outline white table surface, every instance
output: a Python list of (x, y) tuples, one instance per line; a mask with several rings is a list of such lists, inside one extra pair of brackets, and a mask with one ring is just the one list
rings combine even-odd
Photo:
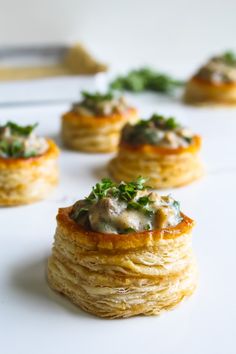
[[(174, 197), (181, 201), (182, 210), (198, 222), (194, 232), (194, 247), (198, 261), (200, 273), (199, 286), (194, 296), (174, 310), (158, 317), (139, 317), (123, 320), (102, 320), (85, 313), (73, 305), (65, 298), (53, 292), (48, 286), (45, 276), (46, 262), (52, 245), (55, 226), (55, 216), (59, 207), (65, 206), (86, 195), (94, 183), (102, 176), (107, 175), (104, 168), (111, 155), (92, 155), (66, 151), (62, 151), (60, 158), (61, 181), (56, 191), (48, 200), (27, 206), (0, 209), (0, 238), (1, 246), (0, 269), (0, 341), (2, 354), (63, 354), (67, 353), (90, 354), (142, 354), (147, 353), (174, 354), (235, 354), (236, 290), (235, 272), (236, 268), (236, 233), (234, 224), (236, 217), (236, 109), (210, 108), (194, 108), (185, 106), (174, 100), (161, 98), (154, 94), (130, 96), (130, 101), (137, 105), (144, 116), (154, 111), (176, 116), (181, 121), (203, 136), (203, 144), (202, 157), (206, 166), (206, 175), (203, 179), (188, 186), (171, 191)], [(69, 107), (65, 104), (57, 105), (5, 108), (0, 108), (0, 123), (10, 119), (23, 123), (40, 122), (38, 132), (54, 138), (60, 143), (58, 136), (60, 123), (59, 116)]]

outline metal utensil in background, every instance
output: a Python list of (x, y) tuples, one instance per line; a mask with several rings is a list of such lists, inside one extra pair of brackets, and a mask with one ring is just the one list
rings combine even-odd
[(89, 90), (99, 89), (98, 84), (102, 80), (103, 75), (98, 73), (103, 72), (107, 70), (107, 66), (93, 58), (81, 44), (77, 44), (73, 46), (61, 45), (12, 46), (14, 47), (4, 47), (0, 48), (0, 105), (7, 105), (45, 103), (51, 103), (72, 101), (78, 98), (79, 91), (84, 89)]

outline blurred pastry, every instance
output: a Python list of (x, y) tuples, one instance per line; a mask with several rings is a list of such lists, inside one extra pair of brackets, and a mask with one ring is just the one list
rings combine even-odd
[(136, 182), (115, 184), (108, 179), (104, 179), (93, 188), (89, 196), (76, 202), (73, 206), (60, 209), (57, 216), (57, 225), (52, 253), (48, 263), (48, 279), (51, 287), (65, 295), (73, 302), (86, 311), (101, 317), (113, 318), (128, 317), (138, 315), (158, 315), (164, 311), (174, 308), (180, 302), (193, 293), (197, 282), (197, 274), (195, 261), (192, 250), (192, 230), (194, 222), (180, 211), (179, 203), (170, 196), (161, 196), (144, 186), (144, 179), (140, 177)]
[(188, 81), (185, 92), (184, 99), (187, 103), (198, 104), (223, 104), (227, 105), (236, 104), (236, 55), (232, 52), (227, 52), (223, 54), (212, 58), (196, 72), (196, 74)]
[(49, 193), (54, 188), (58, 181), (58, 169), (57, 162), (59, 151), (55, 143), (51, 140), (36, 136), (34, 132), (36, 125), (21, 126), (9, 121), (6, 125), (0, 126), (0, 205), (13, 205), (28, 204), (47, 197)]
[(128, 122), (135, 122), (137, 119), (137, 110), (134, 108), (128, 105), (123, 97), (116, 97), (114, 94), (110, 93), (103, 94), (99, 93), (92, 94), (87, 92), (83, 92), (81, 101), (73, 105), (71, 111), (62, 116), (62, 137), (64, 145), (70, 149), (89, 152), (108, 152), (115, 151), (117, 148), (120, 132), (123, 126)]
[(173, 118), (165, 118), (160, 115), (155, 114), (148, 120), (141, 120), (134, 125), (127, 124), (123, 129), (121, 135), (121, 139), (117, 156), (110, 162), (108, 167), (111, 175), (115, 180), (120, 181), (122, 180), (127, 181), (134, 179), (141, 175), (148, 179), (148, 183), (154, 188), (165, 188), (182, 186), (189, 183), (198, 178), (202, 175), (202, 165), (199, 158), (199, 152), (201, 145), (201, 139), (198, 135), (194, 135), (190, 130), (182, 126)]

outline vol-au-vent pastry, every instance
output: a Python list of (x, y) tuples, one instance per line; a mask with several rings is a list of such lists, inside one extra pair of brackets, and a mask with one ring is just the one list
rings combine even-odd
[(59, 151), (56, 145), (52, 140), (39, 137), (34, 132), (36, 125), (21, 126), (9, 121), (6, 125), (0, 126), (0, 205), (5, 206), (25, 204), (34, 202), (38, 200), (46, 198), (49, 193), (54, 188), (58, 181), (58, 169), (57, 162)]
[(59, 209), (54, 244), (48, 263), (48, 280), (51, 287), (66, 296), (74, 303), (86, 311), (101, 317), (113, 318), (128, 317), (138, 315), (158, 315), (165, 311), (173, 308), (183, 300), (191, 295), (195, 289), (197, 281), (196, 265), (192, 249), (192, 229), (195, 222), (181, 212), (179, 203), (170, 196), (161, 196), (144, 185), (144, 178), (139, 177), (135, 182), (115, 184), (110, 179), (104, 179), (94, 187), (88, 197), (78, 201), (71, 207)]
[(116, 150), (119, 142), (120, 131), (127, 122), (135, 122), (138, 118), (138, 114), (136, 109), (128, 105), (124, 97), (119, 96), (119, 97), (112, 93), (96, 93), (82, 92), (82, 99), (79, 103), (74, 103), (70, 111), (62, 116), (62, 123), (61, 134), (64, 145), (70, 149), (89, 152), (111, 152)]
[(220, 55), (216, 56), (212, 58), (198, 70), (194, 76), (187, 82), (185, 94), (184, 99), (187, 103), (198, 104), (236, 104), (236, 54), (232, 52), (227, 52)]
[(155, 114), (148, 120), (141, 120), (134, 125), (127, 124), (123, 129), (121, 135), (121, 139), (117, 156), (110, 161), (108, 168), (110, 173), (113, 178), (118, 181), (122, 180), (127, 181), (132, 180), (141, 175), (148, 179), (148, 183), (154, 188), (165, 188), (182, 186), (189, 183), (198, 178), (202, 175), (202, 166), (199, 157), (199, 152), (201, 144), (201, 140), (200, 136), (194, 134), (188, 129), (180, 125), (173, 117), (168, 118)]

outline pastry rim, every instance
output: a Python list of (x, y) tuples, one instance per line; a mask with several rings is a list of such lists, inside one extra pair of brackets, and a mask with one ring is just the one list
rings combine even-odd
[(73, 241), (98, 249), (105, 249), (109, 250), (120, 249), (130, 249), (151, 246), (161, 239), (167, 240), (170, 239), (175, 239), (190, 232), (195, 224), (196, 222), (181, 212), (183, 219), (177, 226), (166, 228), (158, 230), (146, 231), (123, 234), (107, 234), (85, 229), (84, 227), (76, 223), (69, 215), (72, 209), (72, 206), (64, 208), (59, 208), (57, 216), (57, 220), (58, 226), (66, 230), (66, 237)]
[(226, 90), (231, 90), (231, 89), (236, 87), (236, 82), (232, 82), (218, 83), (214, 82), (201, 78), (200, 78), (196, 75), (192, 77), (188, 82), (189, 83), (193, 82), (203, 86), (207, 86), (215, 88), (218, 88)]
[(52, 139), (46, 139), (46, 140), (48, 144), (48, 149), (43, 153), (39, 155), (26, 158), (22, 157), (12, 158), (8, 158), (0, 157), (0, 169), (9, 168), (16, 168), (25, 166), (29, 165), (38, 164), (42, 162), (43, 160), (52, 158), (56, 158), (59, 154), (59, 149), (56, 144)]
[(119, 148), (121, 150), (126, 150), (143, 153), (152, 153), (162, 155), (177, 155), (185, 153), (194, 153), (200, 150), (202, 144), (202, 140), (200, 136), (201, 135), (195, 135), (194, 134), (192, 143), (187, 146), (188, 147), (168, 148), (170, 147), (157, 146), (149, 144), (142, 144), (135, 146), (132, 145), (128, 143), (122, 142), (120, 143)]
[(81, 115), (73, 111), (70, 111), (62, 115), (62, 118), (63, 122), (70, 123), (77, 123), (83, 125), (83, 124), (87, 126), (95, 127), (99, 125), (105, 125), (111, 123), (115, 123), (123, 120), (132, 115), (138, 114), (138, 110), (136, 108), (132, 107), (128, 107), (126, 111), (122, 113), (117, 113), (106, 116), (87, 116)]

